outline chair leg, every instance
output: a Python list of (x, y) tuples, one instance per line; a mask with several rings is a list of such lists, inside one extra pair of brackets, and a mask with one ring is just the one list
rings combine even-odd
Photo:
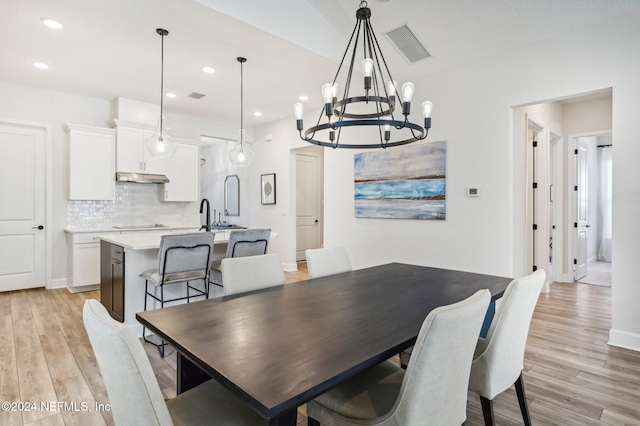
[(493, 401), (486, 398), (480, 396), (484, 420), (486, 426), (495, 426), (495, 421), (493, 409)]
[(310, 426), (320, 426), (320, 422), (310, 417), (308, 417), (308, 421), (307, 425)]
[(524, 387), (522, 372), (515, 383), (515, 387), (524, 423), (525, 426), (531, 426), (531, 421), (528, 408), (527, 403)]
[(187, 303), (190, 303), (190, 294), (189, 289), (190, 289), (189, 285), (189, 281), (186, 282), (187, 290)]

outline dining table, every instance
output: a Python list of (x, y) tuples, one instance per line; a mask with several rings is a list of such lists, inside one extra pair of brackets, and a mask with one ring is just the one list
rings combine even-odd
[(489, 289), (493, 301), (501, 297), (511, 279), (505, 277), (399, 263), (381, 265), (244, 293), (138, 313), (136, 319), (177, 350), (177, 393), (182, 393), (212, 378), (221, 383), (265, 418), (269, 425), (295, 425), (297, 408), (355, 375), (384, 361), (413, 345), (425, 318), (433, 309), (461, 301), (481, 289)]

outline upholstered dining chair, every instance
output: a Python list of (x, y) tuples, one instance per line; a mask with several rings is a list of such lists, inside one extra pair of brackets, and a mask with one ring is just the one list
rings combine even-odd
[(331, 247), (333, 248), (307, 249), (305, 253), (309, 275), (310, 278), (314, 278), (352, 271), (352, 269), (348, 253), (345, 247)]
[[(251, 229), (247, 230), (238, 230), (230, 232), (226, 254), (224, 258), (245, 257), (249, 256), (262, 255), (267, 253), (271, 229)], [(221, 259), (212, 259), (210, 266), (210, 271), (209, 282), (219, 286), (224, 286), (224, 281), (221, 270)]]
[(111, 318), (105, 308), (96, 299), (90, 299), (85, 302), (83, 309), (83, 320), (108, 393), (113, 418), (116, 425), (144, 425), (155, 426), (216, 424), (217, 425), (265, 425), (268, 423), (246, 404), (214, 380), (210, 380), (165, 402), (150, 362), (140, 341), (128, 326)]
[(222, 259), (221, 266), (224, 285), (225, 295), (229, 295), (251, 291), (285, 284), (285, 277), (280, 258), (277, 253), (263, 255)]
[(406, 371), (389, 361), (384, 362), (349, 379), (344, 383), (320, 396), (307, 404), (308, 426), (325, 425), (341, 425), (416, 426), (426, 425), (459, 426), (466, 420), (467, 390), (473, 352), (490, 299), (490, 291), (481, 290), (464, 300), (454, 304), (437, 308), (428, 314), (419, 332), (414, 351)]
[(485, 338), (479, 338), (475, 352), (470, 375), (469, 390), (480, 395), (485, 425), (494, 425), (493, 400), (496, 396), (514, 385), (525, 425), (531, 425), (524, 388), (522, 373), (525, 348), (531, 319), (542, 287), (546, 278), (545, 271), (540, 269), (529, 275), (515, 279), (509, 284), (498, 304), (495, 315)]
[[(139, 276), (145, 279), (145, 291), (144, 310), (147, 311), (147, 302), (149, 297), (160, 303), (161, 309), (166, 303), (182, 300), (189, 302), (191, 298), (203, 296), (207, 299), (209, 293), (207, 280), (210, 258), (213, 251), (214, 239), (214, 233), (209, 232), (205, 233), (196, 233), (168, 235), (162, 235), (158, 255), (158, 267), (144, 272)], [(182, 296), (165, 299), (164, 285), (186, 283), (186, 296)], [(157, 343), (148, 339), (146, 335), (146, 330), (143, 326), (143, 339), (157, 347), (162, 357), (164, 356), (165, 341)], [(195, 281), (202, 281), (203, 285), (202, 289), (195, 287), (190, 284)], [(149, 288), (150, 283), (154, 285), (151, 292)], [(156, 295), (159, 287), (160, 295)]]

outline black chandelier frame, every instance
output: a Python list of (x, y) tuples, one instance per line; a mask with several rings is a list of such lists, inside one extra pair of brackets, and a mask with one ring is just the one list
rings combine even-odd
[[(331, 84), (334, 88), (353, 42), (352, 51), (342, 100), (338, 100), (334, 92), (332, 102), (326, 103), (320, 114), (316, 124), (303, 132), (303, 119), (297, 119), (297, 128), (301, 139), (309, 143), (324, 147), (354, 149), (386, 148), (409, 144), (426, 138), (431, 125), (431, 117), (426, 117), (423, 126), (410, 122), (408, 118), (410, 113), (411, 101), (402, 102), (397, 89), (370, 22), (371, 12), (366, 1), (361, 1), (360, 6), (356, 13), (357, 21), (335, 76)], [(362, 45), (364, 57), (373, 60), (371, 76), (364, 75), (365, 96), (349, 96), (353, 70), (361, 34), (363, 39)], [(353, 126), (378, 126), (380, 142), (368, 144), (339, 144), (342, 128)], [(350, 113), (346, 111), (348, 104), (375, 103), (375, 112), (367, 113)], [(390, 141), (391, 127), (397, 130), (409, 129), (412, 137), (396, 141)], [(316, 133), (329, 130), (329, 142), (316, 139)], [(399, 120), (394, 117), (397, 103), (401, 107), (404, 118)], [(388, 78), (386, 82), (393, 82), (393, 93), (387, 91), (382, 64)], [(324, 114), (329, 122), (320, 124)]]

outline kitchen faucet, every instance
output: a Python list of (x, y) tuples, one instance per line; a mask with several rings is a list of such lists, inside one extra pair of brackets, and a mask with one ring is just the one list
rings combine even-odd
[(203, 208), (206, 201), (206, 224), (201, 226), (200, 230), (204, 229), (208, 232), (212, 231), (211, 230), (210, 209), (210, 204), (208, 199), (204, 198), (203, 198), (200, 205), (200, 213), (203, 213)]

